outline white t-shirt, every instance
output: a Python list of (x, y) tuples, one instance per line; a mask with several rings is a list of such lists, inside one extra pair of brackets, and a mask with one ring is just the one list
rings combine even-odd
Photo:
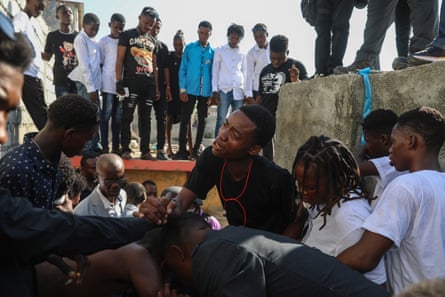
[(99, 45), (94, 39), (89, 37), (84, 31), (81, 31), (74, 40), (74, 46), (78, 60), (78, 66), (72, 70), (72, 72), (67, 76), (72, 80), (81, 82), (86, 88), (88, 93), (94, 92), (99, 90), (101, 86), (100, 54)]
[[(332, 208), (331, 215), (326, 216), (326, 225), (319, 231), (324, 222), (322, 215), (317, 215), (319, 211), (315, 208), (310, 211), (310, 215), (308, 221), (308, 229), (302, 241), (304, 243), (309, 246), (314, 247), (320, 250), (324, 253), (335, 257), (347, 248), (359, 241), (364, 231), (362, 227), (364, 221), (371, 214), (371, 208), (368, 202), (364, 199), (356, 199), (341, 203), (340, 208), (336, 205)], [(383, 284), (386, 280), (385, 268), (383, 258), (376, 268), (368, 273), (364, 274), (368, 279), (378, 284)]]
[(435, 171), (425, 170), (402, 175), (393, 180), (384, 191), (373, 212), (366, 220), (363, 225), (365, 229), (383, 236), (393, 241), (395, 246), (386, 253), (386, 260), (388, 279), (388, 283), (396, 295), (412, 284), (424, 279), (430, 279), (440, 277), (445, 278), (445, 174)]
[(394, 166), (390, 165), (390, 160), (388, 156), (377, 158), (368, 160), (373, 163), (376, 168), (378, 172), (378, 176), (375, 177), (377, 182), (375, 186), (374, 193), (374, 197), (378, 197), (370, 203), (373, 210), (378, 201), (387, 185), (394, 179), (400, 175), (408, 173), (408, 171), (397, 171)]
[(15, 32), (19, 32), (23, 33), (30, 42), (32, 46), (34, 52), (32, 61), (28, 68), (24, 72), (24, 74), (30, 76), (35, 77), (39, 77), (39, 69), (41, 69), (43, 65), (41, 54), (43, 50), (38, 36), (37, 30), (39, 27), (37, 22), (35, 18), (33, 17), (30, 18), (24, 11), (21, 11), (14, 16), (13, 21)]
[(116, 64), (118, 44), (119, 39), (114, 39), (107, 35), (101, 38), (99, 42), (99, 46), (101, 55), (102, 75), (101, 89), (103, 93), (104, 92), (112, 94), (116, 94)]

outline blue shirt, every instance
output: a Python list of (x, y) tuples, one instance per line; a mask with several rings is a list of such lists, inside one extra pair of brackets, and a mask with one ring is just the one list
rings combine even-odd
[(27, 198), (35, 207), (53, 209), (53, 201), (57, 199), (58, 191), (61, 181), (61, 175), (57, 167), (44, 158), (38, 146), (31, 139), (38, 133), (29, 133), (25, 135), (23, 144), (14, 148), (3, 157), (0, 161), (0, 185), (8, 189), (13, 196), (19, 196)]
[(198, 96), (208, 97), (212, 96), (212, 77), (211, 79), (214, 50), (208, 43), (206, 47), (202, 47), (199, 41), (195, 41), (195, 42), (188, 44), (185, 48), (182, 58), (179, 73), (179, 86), (181, 90), (185, 90), (187, 94)]

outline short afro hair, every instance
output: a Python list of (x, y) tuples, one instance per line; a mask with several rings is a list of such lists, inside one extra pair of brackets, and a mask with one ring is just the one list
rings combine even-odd
[(116, 22), (120, 23), (125, 24), (126, 21), (124, 16), (122, 14), (118, 13), (115, 13), (111, 16), (110, 21), (111, 22)]
[(227, 37), (229, 37), (231, 33), (237, 34), (240, 38), (240, 40), (243, 39), (244, 35), (244, 27), (241, 25), (235, 24), (231, 24), (228, 29), (227, 32)]
[(367, 116), (365, 118), (362, 124), (364, 131), (385, 134), (390, 136), (392, 129), (397, 122), (398, 118), (397, 114), (393, 111), (389, 109), (378, 109), (373, 111)]
[(400, 127), (408, 127), (414, 131), (415, 133), (419, 134), (423, 137), (425, 144), (427, 148), (439, 151), (443, 144), (445, 140), (445, 123), (443, 115), (439, 111), (435, 109), (430, 107), (423, 106), (406, 112), (400, 115), (397, 125)]
[(270, 51), (277, 53), (287, 53), (288, 49), (288, 44), (289, 42), (287, 37), (283, 35), (276, 35), (272, 37), (269, 44), (270, 44)]
[(69, 129), (71, 128), (79, 130), (92, 130), (99, 124), (98, 107), (90, 101), (81, 96), (74, 94), (67, 94), (56, 99), (48, 108), (48, 121), (53, 127), (58, 128)]
[(275, 132), (275, 119), (271, 112), (263, 106), (256, 104), (249, 105), (244, 105), (238, 109), (247, 116), (256, 126), (254, 133), (254, 143), (263, 147), (271, 140)]

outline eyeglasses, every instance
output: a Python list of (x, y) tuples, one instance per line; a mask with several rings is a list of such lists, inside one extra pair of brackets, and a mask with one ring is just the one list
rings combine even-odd
[(0, 13), (0, 30), (7, 38), (11, 40), (15, 40), (14, 32), (14, 28), (12, 23), (10, 19), (5, 15), (2, 13)]

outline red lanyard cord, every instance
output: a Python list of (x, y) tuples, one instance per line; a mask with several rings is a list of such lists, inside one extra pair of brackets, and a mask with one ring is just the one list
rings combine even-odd
[(219, 190), (222, 201), (223, 200), (224, 204), (224, 208), (226, 208), (226, 202), (233, 202), (237, 203), (240, 207), (243, 213), (243, 226), (247, 225), (246, 224), (246, 212), (245, 208), (239, 200), (244, 194), (247, 188), (248, 183), (250, 176), (253, 164), (253, 160), (251, 158), (247, 174), (243, 188), (239, 195), (235, 197), (229, 198), (224, 197), (223, 190), (223, 185), (222, 187), (224, 171), (227, 165), (227, 161), (225, 161), (221, 170), (220, 177)]

